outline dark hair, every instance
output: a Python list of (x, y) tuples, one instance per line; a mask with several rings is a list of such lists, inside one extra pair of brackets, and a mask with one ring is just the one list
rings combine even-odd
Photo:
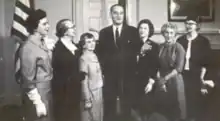
[(121, 5), (119, 4), (115, 4), (110, 7), (110, 12), (112, 12), (114, 8), (114, 7), (118, 6), (123, 8), (123, 9), (125, 8)]
[(59, 21), (58, 22), (56, 26), (56, 35), (58, 38), (63, 37), (65, 33), (68, 29), (66, 25), (65, 24), (66, 21), (72, 21), (69, 19), (63, 19)]
[(84, 44), (85, 46), (85, 40), (87, 39), (91, 39), (95, 37), (90, 33), (86, 32), (88, 33), (84, 33), (80, 36), (79, 47), (82, 51), (83, 49)]
[(37, 29), (39, 22), (41, 19), (47, 16), (45, 11), (41, 10), (42, 9), (34, 10), (32, 9), (30, 12), (30, 14), (26, 20), (26, 25), (27, 31), (31, 34), (33, 34), (35, 29)]
[(137, 27), (139, 31), (140, 26), (143, 24), (147, 24), (149, 27), (149, 32), (148, 37), (151, 37), (154, 33), (154, 27), (152, 22), (150, 22), (152, 21), (148, 19), (144, 19), (139, 22)]

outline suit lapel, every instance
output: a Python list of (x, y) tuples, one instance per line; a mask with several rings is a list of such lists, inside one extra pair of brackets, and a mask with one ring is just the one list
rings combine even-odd
[(126, 41), (125, 36), (126, 38), (126, 26), (127, 25), (123, 24), (120, 36), (120, 39), (121, 43), (120, 41), (121, 44), (125, 42)]
[(109, 34), (111, 38), (111, 41), (112, 39), (115, 44), (114, 36), (113, 27), (114, 26), (110, 26), (109, 30)]

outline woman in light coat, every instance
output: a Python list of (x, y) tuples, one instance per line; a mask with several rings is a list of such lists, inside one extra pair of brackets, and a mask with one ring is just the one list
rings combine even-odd
[(52, 115), (51, 110), (52, 112), (51, 103), (52, 103), (51, 98), (51, 81), (53, 76), (53, 72), (51, 64), (51, 52), (47, 47), (43, 38), (48, 35), (49, 25), (48, 20), (45, 11), (39, 9), (35, 11), (33, 11), (27, 19), (26, 24), (27, 22), (27, 29), (30, 34), (26, 41), (22, 46), (20, 51), (21, 65), (22, 86), (24, 94), (24, 108), (23, 106), (24, 111), (24, 115), (25, 121), (52, 121)]

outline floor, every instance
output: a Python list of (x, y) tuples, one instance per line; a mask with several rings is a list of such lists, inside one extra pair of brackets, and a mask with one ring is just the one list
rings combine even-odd
[[(0, 121), (23, 121), (21, 115), (21, 110), (19, 106), (15, 105), (7, 105), (9, 106), (5, 106), (1, 108), (0, 109)], [(159, 114), (155, 113), (154, 115), (150, 117), (149, 121), (168, 121), (166, 118)]]
[(16, 105), (8, 105), (10, 106), (5, 106), (1, 108), (0, 109), (0, 121), (22, 121), (21, 112), (20, 107)]
[[(21, 112), (21, 108), (19, 106), (15, 105), (7, 105), (1, 108), (0, 109), (0, 121), (23, 121), (21, 116), (22, 116)], [(147, 121), (168, 121), (165, 117), (157, 113), (153, 113), (155, 114), (151, 114), (153, 115), (151, 116), (150, 117)], [(212, 120), (209, 119), (205, 121), (216, 121), (220, 121), (220, 120), (215, 119), (215, 118), (213, 117), (212, 116)], [(219, 115), (219, 110), (214, 111), (216, 114), (214, 116), (217, 115)], [(136, 121), (140, 121), (138, 120), (133, 120)], [(218, 119), (220, 119), (219, 116)], [(214, 119), (214, 120), (213, 119), (214, 118)]]

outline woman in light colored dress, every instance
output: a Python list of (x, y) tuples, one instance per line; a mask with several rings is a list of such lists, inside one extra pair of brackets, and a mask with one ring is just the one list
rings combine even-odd
[(165, 42), (161, 47), (159, 54), (159, 62), (160, 64), (158, 76), (158, 81), (156, 82), (157, 86), (156, 97), (156, 103), (157, 111), (162, 114), (167, 118), (172, 121), (175, 121), (184, 120), (186, 117), (185, 94), (183, 78), (181, 73), (182, 73), (183, 68), (184, 64), (185, 52), (182, 46), (178, 43), (176, 41), (177, 26), (175, 24), (167, 23), (162, 26), (161, 31), (161, 32), (165, 39)]
[(103, 82), (102, 73), (101, 69), (100, 64), (96, 55), (94, 52), (95, 46), (96, 45), (95, 40), (93, 35), (89, 33), (83, 33), (85, 34), (81, 35), (79, 44), (81, 49), (82, 49), (82, 54), (79, 60), (79, 68), (81, 75), (85, 76), (84, 77), (81, 83), (82, 85), (82, 91), (81, 110), (81, 115), (82, 121), (102, 121), (103, 119), (103, 101), (102, 92)]
[(27, 121), (53, 121), (52, 110), (51, 86), (51, 81), (53, 77), (53, 70), (51, 64), (51, 52), (47, 47), (45, 43), (44, 37), (48, 35), (49, 27), (49, 23), (48, 21), (46, 12), (40, 9), (36, 10), (33, 10), (29, 17), (28, 17), (26, 21), (27, 25), (27, 30), (30, 34), (26, 41), (25, 42), (22, 46), (20, 50), (21, 68), (22, 85), (21, 83), (23, 94), (23, 106), (22, 108), (24, 112), (24, 120)]

